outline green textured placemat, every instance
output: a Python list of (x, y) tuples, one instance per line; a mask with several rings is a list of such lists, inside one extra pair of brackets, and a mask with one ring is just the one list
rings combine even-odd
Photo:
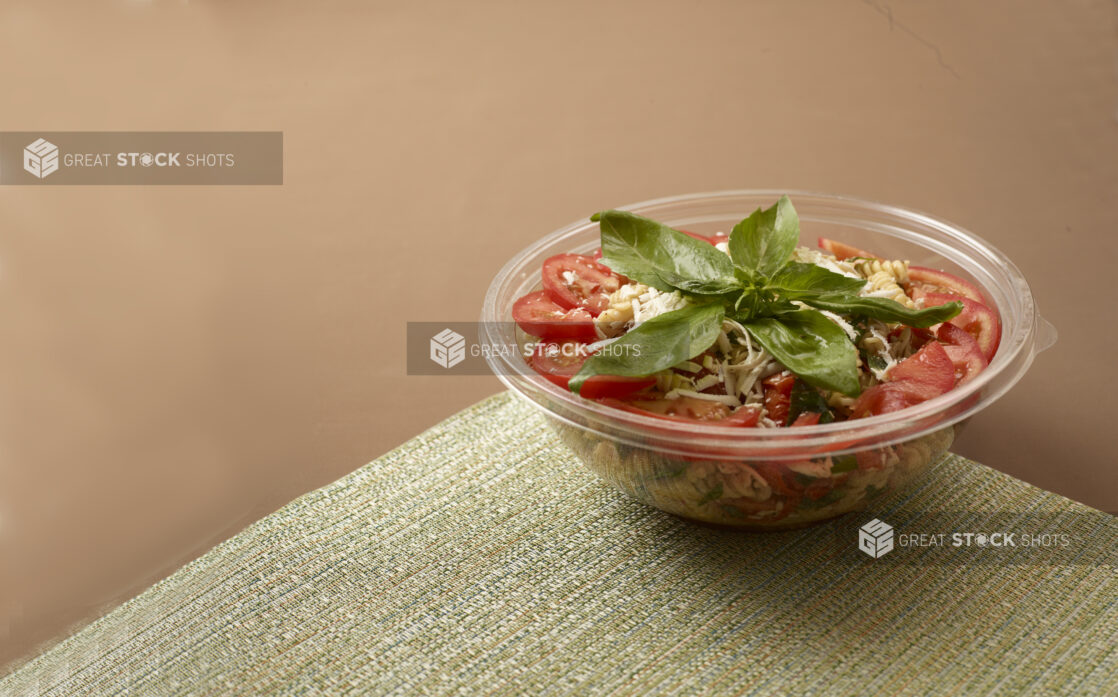
[[(349, 476), (301, 498), (254, 525), (0, 681), (0, 695), (491, 694), (553, 695), (711, 694), (715, 695), (1118, 694), (1118, 584), (1113, 563), (1114, 526), (1086, 529), (1079, 563), (1063, 565), (884, 564), (885, 558), (857, 563), (836, 556), (834, 535), (825, 526), (787, 533), (744, 534), (692, 525), (632, 502), (579, 467), (530, 408), (502, 394), (464, 411)], [(972, 508), (1085, 512), (1092, 510), (952, 455), (905, 492), (894, 511)]]

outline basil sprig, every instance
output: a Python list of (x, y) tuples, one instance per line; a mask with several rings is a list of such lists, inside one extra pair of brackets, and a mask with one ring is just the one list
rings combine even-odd
[(719, 294), (734, 291), (738, 286), (730, 259), (711, 245), (686, 235), (658, 222), (631, 213), (620, 211), (607, 211), (593, 216), (590, 220), (599, 222), (601, 230), (602, 261), (613, 270), (634, 280), (662, 291), (670, 292), (677, 289), (691, 294)]
[(770, 277), (783, 268), (793, 253), (799, 239), (798, 217), (790, 201), (784, 195), (776, 205), (765, 210), (759, 209), (736, 225), (731, 232), (728, 244), (728, 251), (735, 267), (749, 280), (764, 279)]
[(761, 317), (741, 323), (751, 336), (785, 367), (810, 385), (851, 395), (859, 394), (860, 388), (857, 367), (857, 350), (842, 328), (816, 310), (798, 310), (775, 317)]
[[(604, 347), (588, 359), (581, 369), (570, 381), (570, 389), (579, 392), (584, 381), (594, 374), (629, 376), (646, 376), (664, 370), (701, 353), (714, 344), (720, 334), (725, 312), (722, 303), (708, 303), (689, 306), (659, 315), (639, 324), (617, 340)], [(594, 366), (588, 371), (585, 366), (592, 362)]]
[(853, 396), (860, 392), (857, 365), (858, 350), (843, 329), (826, 317), (822, 311), (925, 328), (951, 319), (963, 309), (958, 301), (916, 311), (889, 299), (857, 296), (866, 282), (791, 259), (799, 238), (798, 215), (787, 196), (783, 196), (773, 207), (755, 212), (732, 228), (728, 243), (729, 257), (713, 247), (658, 222), (625, 211), (609, 210), (591, 216), (601, 227), (602, 262), (618, 273), (665, 292), (680, 291), (692, 304), (643, 322), (589, 358), (570, 382), (571, 389), (578, 393), (586, 379), (594, 375), (648, 376), (701, 354), (716, 342), (724, 317), (739, 321), (754, 340), (808, 385)]

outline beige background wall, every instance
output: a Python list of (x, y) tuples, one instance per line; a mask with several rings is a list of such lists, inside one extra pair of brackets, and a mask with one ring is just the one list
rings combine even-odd
[(784, 187), (847, 193), (933, 212), (991, 239), (1020, 265), (1062, 338), (1013, 392), (976, 420), (956, 449), (998, 469), (1100, 508), (1118, 510), (1113, 438), (1116, 416), (1112, 271), (1118, 223), (1118, 19), (1112, 2), (589, 2), (198, 3), (5, 4), (0, 12), (0, 102), (4, 130), (283, 130), (287, 179), (282, 187), (0, 188), (0, 666), (129, 596), (286, 501), (347, 472), (499, 387), (494, 378), (406, 377), (403, 362), (405, 321), (474, 319), (490, 277), (509, 256), (534, 238), (595, 210), (667, 194), (727, 188)]

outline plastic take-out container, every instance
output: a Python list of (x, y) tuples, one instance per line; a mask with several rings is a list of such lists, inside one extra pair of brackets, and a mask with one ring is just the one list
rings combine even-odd
[(779, 429), (729, 427), (679, 422), (632, 413), (582, 398), (538, 376), (522, 358), (526, 337), (509, 321), (515, 299), (540, 287), (541, 263), (557, 253), (590, 252), (599, 245), (599, 226), (585, 218), (543, 237), (510, 260), (493, 280), (484, 303), (480, 338), (491, 368), (512, 392), (542, 410), (551, 427), (589, 469), (614, 487), (647, 504), (691, 520), (750, 529), (780, 529), (806, 525), (867, 507), (879, 496), (906, 484), (949, 449), (961, 424), (1007, 392), (1023, 376), (1037, 354), (1055, 343), (1056, 330), (1039, 315), (1030, 289), (1018, 268), (1000, 251), (967, 230), (915, 211), (836, 195), (756, 190), (703, 193), (652, 200), (623, 208), (667, 224), (703, 234), (726, 232), (757, 208), (770, 206), (787, 192), (800, 217), (801, 244), (814, 247), (818, 236), (833, 238), (888, 258), (909, 260), (913, 264), (945, 270), (978, 285), (1003, 323), (1000, 348), (987, 369), (972, 381), (934, 399), (897, 412), (829, 424)]

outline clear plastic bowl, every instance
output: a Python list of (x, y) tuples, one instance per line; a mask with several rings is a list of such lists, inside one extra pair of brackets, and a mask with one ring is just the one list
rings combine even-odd
[(873, 417), (791, 429), (739, 428), (676, 422), (627, 412), (578, 397), (537, 375), (520, 356), (526, 337), (510, 322), (513, 301), (540, 286), (541, 263), (552, 254), (590, 251), (599, 246), (598, 225), (585, 218), (543, 237), (510, 260), (494, 279), (485, 298), (480, 339), (492, 370), (512, 392), (541, 409), (563, 442), (599, 477), (639, 501), (690, 520), (749, 529), (782, 529), (807, 525), (867, 507), (877, 496), (906, 484), (949, 449), (962, 422), (1004, 394), (1023, 376), (1037, 354), (1055, 343), (1056, 330), (1038, 314), (1030, 289), (1018, 268), (1000, 251), (967, 230), (921, 213), (847, 197), (805, 192), (761, 191), (726, 191), (676, 196), (623, 207), (672, 226), (704, 234), (726, 231), (758, 207), (767, 207), (787, 192), (801, 218), (801, 244), (814, 248), (817, 236), (829, 237), (892, 258), (947, 271), (977, 284), (1000, 315), (1002, 326), (1001, 346), (987, 369), (974, 380), (939, 397), (901, 411)]

